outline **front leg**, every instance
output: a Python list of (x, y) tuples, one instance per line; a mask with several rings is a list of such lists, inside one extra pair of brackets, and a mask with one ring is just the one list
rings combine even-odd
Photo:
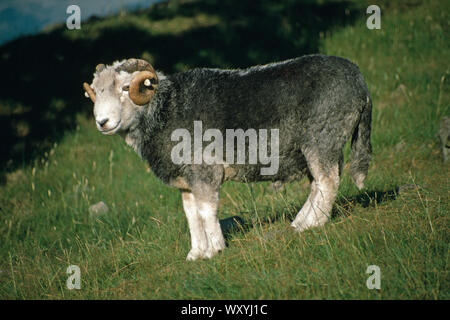
[(202, 219), (197, 210), (196, 204), (194, 196), (191, 192), (187, 191), (181, 191), (182, 197), (183, 206), (187, 219), (190, 231), (191, 239), (191, 249), (188, 254), (186, 259), (190, 261), (205, 257), (208, 247), (208, 241), (204, 229), (204, 225)]
[(208, 242), (208, 248), (205, 254), (206, 258), (211, 258), (219, 252), (225, 249), (225, 242), (217, 214), (218, 205), (219, 201), (219, 191), (212, 191), (210, 192), (206, 192), (196, 193), (195, 197), (197, 208), (199, 214), (202, 219), (204, 228)]

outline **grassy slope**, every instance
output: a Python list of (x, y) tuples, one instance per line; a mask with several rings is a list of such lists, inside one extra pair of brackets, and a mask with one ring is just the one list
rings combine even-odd
[[(23, 168), (8, 176), (8, 183), (0, 188), (0, 298), (136, 298), (237, 299), (366, 298), (370, 299), (399, 298), (449, 299), (448, 259), (449, 241), (449, 166), (442, 163), (436, 134), (440, 117), (449, 114), (448, 61), (449, 7), (438, 1), (424, 1), (418, 6), (398, 5), (391, 7), (382, 6), (382, 30), (366, 30), (364, 15), (351, 26), (335, 30), (321, 38), (321, 52), (347, 57), (359, 65), (371, 90), (374, 102), (373, 123), (373, 139), (374, 155), (367, 182), (367, 195), (360, 195), (345, 173), (335, 210), (336, 217), (324, 227), (297, 235), (287, 231), (288, 221), (300, 208), (307, 195), (304, 182), (292, 183), (279, 193), (272, 191), (267, 184), (243, 184), (227, 183), (221, 191), (220, 218), (238, 214), (251, 225), (247, 231), (230, 234), (227, 250), (212, 260), (189, 263), (184, 260), (189, 248), (189, 235), (178, 192), (159, 183), (139, 158), (117, 137), (105, 137), (97, 133), (90, 118), (77, 117), (77, 130), (67, 135), (33, 166)], [(67, 291), (65, 269), (72, 264), (81, 266), (82, 290)], [(372, 264), (380, 266), (382, 274), (381, 290), (367, 290), (365, 269)], [(88, 206), (102, 200), (111, 207), (108, 216), (98, 219), (88, 218)], [(398, 185), (414, 184), (419, 187), (397, 195), (392, 192)]]

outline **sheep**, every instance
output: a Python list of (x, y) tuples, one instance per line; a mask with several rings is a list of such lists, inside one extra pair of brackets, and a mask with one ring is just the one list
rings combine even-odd
[[(199, 68), (170, 75), (166, 75), (154, 69), (148, 62), (140, 59), (129, 59), (115, 62), (111, 65), (98, 64), (91, 84), (83, 83), (85, 93), (94, 103), (94, 113), (97, 129), (105, 135), (120, 134), (125, 140), (149, 165), (155, 175), (163, 182), (180, 190), (183, 206), (188, 222), (191, 238), (191, 247), (186, 260), (194, 260), (213, 257), (225, 248), (225, 242), (217, 215), (220, 185), (225, 181), (255, 182), (260, 181), (273, 181), (277, 184), (300, 179), (306, 175), (310, 181), (310, 193), (305, 203), (291, 224), (293, 230), (299, 232), (325, 224), (329, 219), (333, 204), (336, 198), (343, 165), (343, 146), (352, 136), (350, 170), (350, 176), (359, 189), (363, 188), (369, 165), (372, 150), (370, 141), (372, 104), (368, 89), (357, 66), (344, 58), (315, 54), (246, 69), (227, 69)], [(234, 155), (241, 150), (237, 147), (228, 151), (234, 152), (231, 161), (173, 163), (173, 148), (180, 142), (173, 137), (174, 131), (182, 129), (192, 133), (197, 122), (201, 122), (203, 132), (210, 129), (223, 133), (230, 129), (255, 130), (269, 129), (279, 133), (279, 139), (267, 139), (267, 145), (251, 145), (250, 140), (244, 144), (250, 150), (260, 151), (263, 147), (277, 152), (278, 166), (271, 174), (262, 174), (263, 163), (249, 163), (250, 154), (246, 155), (245, 163), (233, 161)]]

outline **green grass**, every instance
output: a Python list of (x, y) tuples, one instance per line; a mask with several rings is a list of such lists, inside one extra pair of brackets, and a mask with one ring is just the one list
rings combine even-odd
[[(0, 299), (326, 299), (449, 299), (449, 190), (449, 165), (442, 162), (436, 134), (441, 117), (449, 114), (449, 4), (438, 1), (402, 1), (392, 5), (382, 1), (382, 30), (368, 30), (365, 26), (365, 6), (356, 0), (361, 13), (354, 23), (333, 29), (320, 37), (320, 52), (346, 57), (359, 65), (373, 97), (373, 156), (366, 185), (366, 194), (361, 194), (352, 184), (345, 170), (334, 211), (336, 216), (324, 227), (297, 234), (289, 231), (289, 221), (303, 205), (308, 191), (305, 181), (290, 184), (279, 193), (272, 191), (267, 183), (251, 184), (226, 183), (221, 191), (220, 219), (239, 214), (251, 227), (230, 234), (227, 249), (209, 261), (185, 262), (190, 247), (189, 232), (182, 208), (179, 192), (164, 185), (155, 178), (146, 165), (119, 137), (105, 137), (96, 131), (92, 117), (78, 116), (76, 130), (69, 132), (43, 156), (7, 175), (5, 184), (0, 187)], [(81, 290), (67, 290), (65, 268), (73, 264), (81, 268)], [(378, 265), (381, 269), (381, 290), (367, 290), (368, 265)], [(105, 217), (89, 218), (88, 207), (102, 199), (111, 209)], [(216, 16), (209, 23), (206, 14), (192, 18), (179, 18), (182, 30), (189, 29), (189, 23), (207, 25), (219, 23)], [(178, 24), (163, 20), (158, 22), (176, 34)], [(399, 194), (391, 192), (405, 183), (417, 186)], [(132, 20), (139, 25), (143, 16), (137, 15)], [(107, 19), (96, 23), (108, 29)], [(91, 27), (91, 37), (102, 30)]]

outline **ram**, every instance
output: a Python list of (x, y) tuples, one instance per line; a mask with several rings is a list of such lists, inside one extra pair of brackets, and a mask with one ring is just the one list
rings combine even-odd
[[(308, 198), (291, 224), (296, 232), (322, 225), (328, 221), (337, 193), (342, 169), (344, 144), (352, 137), (350, 175), (358, 188), (362, 188), (368, 169), (371, 152), (371, 100), (367, 87), (357, 66), (343, 58), (321, 55), (310, 55), (290, 60), (242, 69), (229, 70), (201, 68), (169, 75), (158, 72), (146, 61), (138, 59), (123, 60), (108, 66), (101, 64), (97, 66), (92, 83), (84, 83), (85, 94), (94, 102), (94, 114), (98, 130), (104, 134), (120, 134), (150, 166), (155, 175), (165, 183), (180, 190), (191, 236), (191, 249), (187, 256), (188, 260), (211, 257), (226, 247), (217, 215), (220, 185), (227, 180), (249, 182), (272, 180), (278, 184), (308, 176), (311, 188)], [(263, 140), (268, 143), (255, 145), (249, 137), (244, 137), (245, 143), (214, 151), (234, 154), (222, 161), (206, 161), (178, 162), (173, 160), (174, 149), (180, 142), (173, 137), (175, 130), (192, 133), (200, 127), (202, 133), (212, 130), (223, 134), (231, 129), (245, 133), (276, 132), (279, 137)], [(277, 167), (269, 175), (260, 169), (267, 168), (267, 163), (247, 161), (252, 157), (252, 150), (277, 153)], [(200, 142), (188, 141), (188, 147), (196, 151), (203, 146), (204, 136)], [(233, 161), (242, 147), (248, 148), (243, 161)]]

